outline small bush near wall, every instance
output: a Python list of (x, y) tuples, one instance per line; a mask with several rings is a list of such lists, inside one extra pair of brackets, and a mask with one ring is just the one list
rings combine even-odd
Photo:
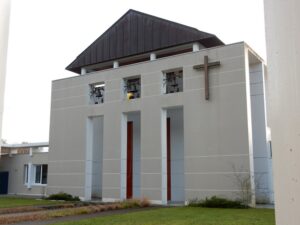
[(131, 208), (146, 207), (150, 206), (150, 202), (147, 198), (143, 198), (141, 199), (133, 199), (125, 200), (120, 203), (123, 209), (124, 208)]
[(69, 194), (61, 192), (59, 193), (50, 195), (50, 196), (45, 199), (52, 200), (57, 200), (72, 201), (80, 201), (79, 197), (77, 196), (73, 196)]
[(249, 208), (249, 206), (245, 205), (241, 202), (236, 200), (234, 201), (214, 196), (210, 198), (206, 198), (205, 200), (192, 199), (194, 200), (189, 201), (189, 206), (195, 207), (199, 207), (216, 208)]

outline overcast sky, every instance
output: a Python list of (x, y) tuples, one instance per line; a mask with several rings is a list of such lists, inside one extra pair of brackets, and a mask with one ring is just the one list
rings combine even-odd
[(129, 9), (133, 9), (187, 25), (191, 26), (203, 31), (215, 34), (226, 44), (243, 41), (247, 42), (257, 53), (265, 59), (265, 43), (263, 5), (263, 0), (183, 0), (179, 1), (159, 0), (111, 0), (107, 1), (95, 0), (12, 0), (12, 5), (10, 27), (8, 57), (3, 125), (3, 138), (12, 143), (25, 141), (30, 142), (48, 141), (49, 135), (51, 87), (52, 80), (68, 77), (77, 75), (64, 69), (78, 55)]

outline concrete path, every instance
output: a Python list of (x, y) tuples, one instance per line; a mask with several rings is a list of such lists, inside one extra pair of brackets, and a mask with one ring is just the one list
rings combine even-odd
[(256, 204), (256, 207), (254, 208), (261, 208), (270, 209), (274, 209), (275, 208), (274, 204)]
[(78, 215), (74, 216), (69, 216), (58, 218), (54, 218), (50, 220), (40, 221), (31, 221), (13, 224), (16, 225), (47, 225), (60, 222), (65, 222), (78, 221), (78, 220), (94, 218), (98, 217), (114, 215), (119, 215), (128, 213), (145, 211), (150, 210), (161, 208), (162, 207), (155, 206), (153, 207), (139, 208), (133, 209), (129, 209), (115, 210), (107, 211), (91, 214)]

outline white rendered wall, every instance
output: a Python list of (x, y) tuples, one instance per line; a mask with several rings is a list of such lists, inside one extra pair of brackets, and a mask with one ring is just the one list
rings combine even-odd
[[(247, 121), (248, 109), (245, 103), (248, 98), (248, 90), (250, 86), (245, 79), (245, 43), (237, 43), (158, 59), (112, 69), (90, 73), (89, 76), (78, 76), (53, 82), (52, 93), (49, 162), (49, 183), (47, 187), (47, 194), (63, 191), (82, 197), (85, 183), (88, 178), (85, 174), (86, 156), (86, 131), (87, 118), (98, 116), (104, 116), (104, 138), (102, 194), (104, 200), (118, 200), (126, 195), (126, 180), (124, 174), (126, 170), (126, 139), (124, 134), (126, 129), (127, 117), (132, 112), (140, 112), (141, 128), (141, 197), (145, 197), (157, 203), (166, 203), (166, 119), (167, 109), (179, 107), (184, 107), (184, 141), (185, 197), (186, 201), (196, 198), (202, 199), (215, 195), (231, 198), (236, 198), (235, 193), (237, 189), (232, 165), (239, 169), (242, 164), (244, 170), (240, 173), (249, 174), (250, 168), (249, 158), (252, 153), (249, 149), (252, 144), (248, 131), (251, 130)], [(180, 67), (183, 67), (184, 87), (184, 92), (165, 95), (161, 93), (163, 72)], [(206, 101), (204, 97), (204, 72), (193, 70), (193, 65), (203, 62), (205, 54), (212, 61), (221, 60), (221, 66), (210, 70), (210, 85), (211, 101)], [(142, 93), (141, 98), (128, 101), (123, 99), (123, 79), (137, 75), (141, 75)], [(106, 82), (106, 98), (104, 104), (91, 105), (89, 99), (89, 83)]]
[(273, 195), (272, 190), (271, 184), (269, 182), (269, 176), (272, 176), (272, 172), (268, 166), (269, 156), (267, 139), (267, 135), (266, 131), (267, 127), (265, 103), (264, 86), (263, 72), (264, 72), (262, 63), (256, 63), (249, 65), (250, 75), (250, 82), (251, 104), (252, 123), (253, 147), (254, 161), (255, 183), (255, 189), (256, 199), (257, 203), (266, 203), (271, 201)]
[(0, 143), (1, 145), (2, 129), (2, 119), (3, 115), (4, 99), (5, 76), (6, 70), (7, 53), (8, 43), (9, 22), (10, 8), (10, 0), (1, 0), (0, 3)]
[(184, 202), (185, 198), (184, 193), (184, 152), (183, 119), (183, 108), (177, 108), (173, 109), (167, 109), (167, 117), (170, 117), (170, 129), (171, 137), (170, 135), (171, 143), (171, 201), (178, 202)]
[(274, 169), (274, 183), (275, 199), (276, 221), (276, 225), (298, 225), (300, 220), (300, 136), (300, 69), (299, 65), (300, 59), (300, 13), (300, 0), (265, 0), (265, 11), (266, 31), (268, 70), (268, 107), (270, 126), (272, 130), (273, 163)]

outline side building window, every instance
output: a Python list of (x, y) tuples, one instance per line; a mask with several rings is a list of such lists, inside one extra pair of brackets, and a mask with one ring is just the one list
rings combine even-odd
[(28, 166), (26, 163), (24, 166), (24, 184), (28, 184)]
[(33, 165), (33, 166), (35, 173), (35, 182), (33, 183), (38, 184), (47, 184), (47, 179), (48, 167), (45, 163), (44, 165)]
[[(36, 164), (32, 165), (31, 170), (31, 172), (28, 165), (26, 165), (28, 164), (24, 165), (24, 183), (27, 184), (29, 182), (34, 185), (35, 184), (47, 184), (48, 165), (46, 164)], [(30, 177), (30, 181), (29, 178), (29, 176)], [(30, 176), (29, 175), (30, 173)]]

